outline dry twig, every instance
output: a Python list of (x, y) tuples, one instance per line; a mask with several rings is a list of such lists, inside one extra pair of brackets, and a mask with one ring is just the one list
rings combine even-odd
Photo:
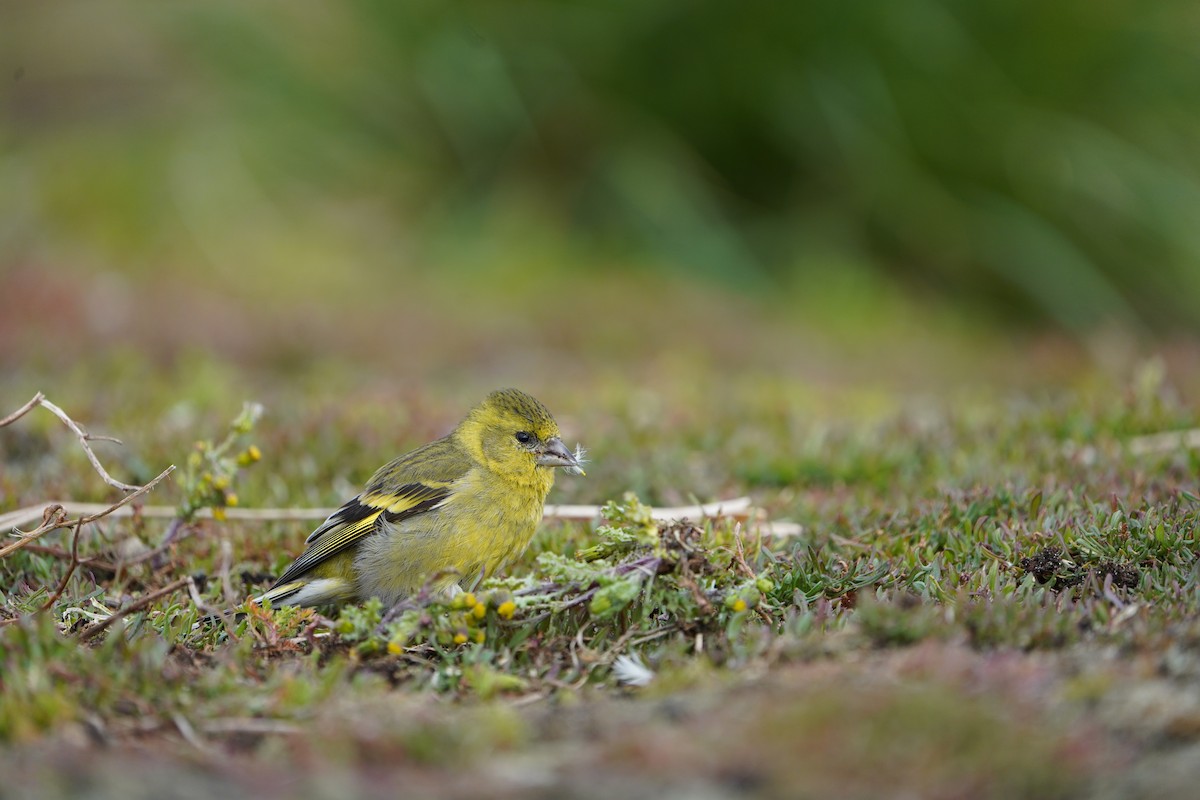
[(39, 391), (27, 402), (21, 407), (7, 416), (0, 420), (0, 427), (5, 427), (11, 424), (26, 414), (30, 410), (38, 405), (45, 399), (44, 394)]
[(42, 392), (37, 392), (33, 398), (20, 408), (0, 421), (0, 428), (11, 424), (37, 406), (41, 406), (56, 416), (75, 434), (92, 466), (106, 483), (115, 488), (128, 492), (137, 491), (139, 487), (118, 481), (112, 477), (102, 465), (88, 442), (96, 440), (108, 441), (120, 444), (120, 440), (105, 436), (94, 436), (89, 434), (60, 408), (48, 400)]
[(745, 549), (742, 534), (742, 527), (739, 522), (735, 527), (733, 534), (735, 547), (733, 553), (735, 561), (739, 568), (747, 577), (752, 579), (757, 577), (757, 573), (750, 567), (745, 558)]
[[(73, 526), (75, 530), (70, 568), (63, 580), (63, 587), (79, 563), (77, 547), (79, 531), (82, 526), (119, 511), (150, 490), (175, 469), (173, 465), (147, 484), (139, 487), (115, 480), (102, 465), (89, 444), (93, 440), (120, 442), (115, 438), (89, 434), (59, 407), (48, 400), (42, 392), (38, 392), (19, 409), (0, 420), (0, 428), (10, 425), (36, 407), (43, 407), (60, 419), (78, 438), (92, 466), (107, 484), (130, 493), (114, 504), (82, 504), (85, 508), (77, 510), (67, 509), (68, 504), (49, 503), (23, 509), (0, 516), (0, 531), (13, 530), (18, 534), (18, 541), (0, 548), (0, 559), (28, 545), (42, 536), (65, 527)], [(29, 534), (17, 530), (17, 526), (36, 520), (40, 516), (43, 523)], [(77, 519), (67, 519), (71, 513), (80, 514)]]
[[(658, 521), (672, 521), (686, 519), (714, 519), (731, 518), (745, 521), (752, 516), (751, 500), (748, 496), (699, 505), (651, 508), (651, 517)], [(228, 520), (249, 521), (324, 521), (336, 508), (227, 508), (223, 510)], [(602, 505), (558, 505), (550, 504), (545, 507), (545, 519), (582, 522), (595, 521), (601, 519)], [(29, 523), (39, 518), (50, 501), (25, 507), (0, 515), (0, 530)], [(178, 516), (178, 508), (171, 506), (143, 506), (136, 512), (145, 518), (174, 518)], [(69, 514), (85, 514), (98, 512), (106, 508), (103, 504), (64, 501), (59, 503)], [(206, 508), (197, 513), (197, 518), (212, 518), (211, 509)], [(117, 512), (115, 516), (132, 516), (133, 509)]]
[(1136, 455), (1154, 454), (1174, 451), (1200, 448), (1200, 428), (1190, 429), (1138, 436), (1128, 439), (1127, 446), (1130, 452)]
[(45, 522), (35, 530), (28, 533), (17, 531), (19, 537), (17, 541), (0, 549), (0, 559), (26, 546), (37, 539), (55, 530), (74, 525), (88, 524), (115, 513), (150, 491), (176, 468), (172, 464), (155, 478), (114, 504), (107, 506), (99, 506), (100, 511), (72, 520), (68, 520), (66, 506), (61, 504), (53, 504), (44, 508)]
[(50, 609), (61, 597), (71, 577), (81, 562), (78, 555), (78, 547), (79, 537), (82, 526), (82, 520), (77, 520), (73, 531), (69, 565), (56, 589), (42, 606), (43, 611)]
[[(0, 548), (0, 559), (28, 546), (46, 534), (68, 527), (73, 528), (73, 533), (68, 567), (55, 589), (43, 605), (42, 610), (50, 609), (61, 597), (77, 568), (88, 560), (79, 558), (79, 538), (83, 526), (125, 509), (136, 500), (146, 494), (175, 469), (170, 466), (147, 484), (139, 487), (115, 480), (102, 465), (89, 444), (93, 440), (119, 441), (110, 437), (90, 435), (60, 408), (46, 399), (43, 393), (38, 392), (22, 407), (0, 420), (0, 428), (10, 425), (36, 407), (43, 407), (60, 419), (78, 438), (92, 466), (108, 485), (129, 493), (113, 505), (88, 504), (89, 508), (70, 520), (70, 511), (62, 504), (47, 504), (41, 507), (41, 525), (26, 534), (15, 526), (37, 519), (37, 516), (23, 516), (19, 522), (11, 514), (3, 515), (0, 530), (12, 530), (18, 537), (16, 541)], [(90, 638), (112, 622), (111, 618), (84, 630), (84, 638)]]
[(105, 630), (116, 622), (132, 613), (141, 610), (159, 599), (191, 584), (193, 580), (190, 576), (186, 576), (141, 597), (127, 606), (117, 610), (112, 615), (81, 630), (77, 637), (82, 641), (87, 641)]
[(299, 725), (276, 719), (248, 717), (250, 718), (222, 718), (210, 720), (200, 723), (201, 730), (208, 735), (246, 734), (257, 735), (294, 735), (303, 733), (304, 729)]

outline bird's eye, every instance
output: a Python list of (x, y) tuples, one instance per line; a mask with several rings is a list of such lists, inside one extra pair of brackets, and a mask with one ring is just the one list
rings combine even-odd
[(532, 441), (533, 437), (530, 433), (523, 431), (515, 433), (515, 437), (518, 442), (522, 444), (527, 444)]

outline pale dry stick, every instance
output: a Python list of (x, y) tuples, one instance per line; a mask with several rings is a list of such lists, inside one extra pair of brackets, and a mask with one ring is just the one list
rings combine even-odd
[(1175, 450), (1200, 448), (1200, 429), (1188, 429), (1134, 437), (1127, 441), (1127, 446), (1130, 452), (1135, 455), (1141, 455), (1168, 452)]
[(42, 509), (42, 524), (32, 531), (25, 533), (13, 527), (15, 534), (19, 537), (18, 541), (5, 547), (0, 547), (0, 559), (10, 553), (27, 545), (46, 534), (72, 524), (68, 517), (68, 513), (61, 504), (51, 504)]
[(220, 614), (218, 610), (206, 603), (200, 595), (198, 589), (194, 581), (188, 585), (189, 596), (196, 607), (203, 612), (207, 613)]
[[(657, 521), (671, 521), (685, 519), (713, 519), (730, 518), (742, 520), (749, 519), (751, 512), (751, 500), (748, 496), (699, 505), (650, 508), (651, 517)], [(245, 521), (322, 521), (338, 509), (332, 508), (225, 508), (224, 512), (228, 520)], [(591, 522), (601, 519), (602, 505), (554, 505), (546, 505), (544, 518), (564, 521)], [(0, 531), (38, 519), (49, 501), (29, 506), (0, 515)], [(178, 508), (173, 506), (142, 506), (137, 513), (144, 518), (173, 518), (178, 516)], [(60, 502), (62, 507), (70, 514), (92, 513), (107, 508), (102, 504), (67, 502)], [(197, 518), (212, 518), (211, 509), (204, 508), (197, 514)], [(131, 516), (133, 510), (119, 512), (115, 516)]]
[(94, 440), (108, 441), (121, 444), (120, 440), (105, 436), (93, 436), (89, 434), (79, 425), (70, 418), (64, 411), (48, 400), (42, 399), (41, 405), (63, 421), (77, 436), (92, 466), (107, 484), (122, 491), (129, 492), (137, 491), (140, 487), (119, 481), (112, 477), (103, 466), (90, 446), (87, 442)]
[(304, 733), (304, 728), (294, 724), (279, 720), (264, 718), (220, 718), (200, 723), (200, 728), (203, 733), (209, 735), (238, 734), (266, 735), (270, 734), (287, 735), (294, 735)]
[[(1136, 436), (1116, 443), (1124, 446), (1132, 456), (1140, 456), (1161, 454), (1179, 450), (1189, 450), (1200, 449), (1200, 427)], [(1061, 452), (1066, 456), (1088, 464), (1094, 463), (1102, 454), (1102, 448), (1112, 443), (1102, 442), (1098, 444), (1083, 444), (1073, 441), (1067, 441), (1061, 445)]]
[(757, 531), (773, 538), (786, 538), (803, 536), (806, 528), (801, 524), (789, 520), (773, 521), (761, 520), (752, 523)]
[(123, 508), (151, 490), (174, 470), (175, 466), (171, 465), (150, 482), (134, 491), (114, 504), (102, 508), (99, 512), (85, 516), (73, 521), (66, 520), (65, 506), (50, 506), (56, 509), (63, 509), (62, 515), (55, 514), (53, 518), (35, 530), (27, 534), (18, 531), (19, 540), (0, 549), (0, 558), (4, 558), (11, 553), (24, 547), (39, 538), (55, 530), (77, 524), (82, 525), (94, 522)]
[(756, 573), (747, 563), (745, 557), (745, 549), (742, 534), (742, 527), (739, 522), (735, 527), (733, 532), (735, 547), (734, 555), (737, 563), (748, 578), (753, 578), (758, 577)]
[(4, 547), (0, 547), (0, 559), (24, 547), (43, 536), (51, 532), (72, 525), (64, 508), (60, 505), (55, 504), (46, 507), (43, 511), (43, 524), (26, 534), (14, 528), (19, 537), (17, 541)]
[(235, 642), (238, 638), (234, 628), (233, 621), (228, 612), (206, 603), (200, 595), (194, 579), (188, 585), (188, 591), (190, 598), (197, 609), (205, 615), (205, 619), (220, 620), (224, 626), (230, 640)]
[(37, 392), (33, 398), (19, 409), (0, 421), (0, 427), (5, 427), (23, 416), (35, 407), (41, 406), (59, 418), (77, 437), (90, 463), (105, 482), (111, 486), (126, 492), (135, 492), (139, 487), (118, 481), (107, 472), (90, 446), (89, 442), (95, 440), (111, 441), (120, 444), (120, 440), (105, 436), (94, 436), (88, 433), (59, 407), (47, 399), (42, 392)]
[(85, 642), (102, 632), (119, 620), (146, 607), (157, 600), (191, 584), (193, 580), (191, 576), (186, 576), (143, 596), (128, 605), (115, 611), (108, 617), (83, 629), (78, 635), (79, 640)]
[(50, 609), (61, 597), (67, 586), (70, 579), (81, 562), (78, 553), (78, 545), (80, 533), (83, 525), (82, 520), (77, 520), (73, 532), (69, 566), (56, 589), (42, 606), (43, 611)]
[(0, 420), (0, 427), (5, 427), (16, 421), (42, 402), (45, 398), (44, 394), (39, 391), (26, 403), (21, 407), (7, 416)]
[[(323, 521), (336, 509), (274, 508), (263, 509), (227, 508), (226, 513), (227, 519), (243, 521)], [(37, 505), (28, 506), (0, 515), (0, 531), (16, 526), (23, 525), (40, 517), (44, 508), (50, 503), (44, 502)], [(136, 513), (143, 518), (176, 518), (180, 510), (176, 506), (148, 505), (135, 511), (131, 509), (116, 513), (117, 517), (132, 516)], [(94, 513), (108, 507), (103, 504), (75, 502), (58, 502), (69, 514), (81, 514)], [(197, 518), (212, 519), (211, 509), (203, 508), (196, 514)]]
[[(74, 521), (65, 519), (71, 513), (60, 504), (49, 504), (41, 508), (42, 525), (28, 535), (16, 530), (21, 539), (0, 549), (0, 559), (27, 545), (44, 535), (56, 530), (73, 525), (75, 529), (72, 562), (65, 581), (78, 565), (77, 545), (79, 531), (82, 525), (95, 521), (125, 507), (136, 498), (146, 493), (174, 469), (173, 465), (145, 486), (139, 487), (115, 480), (102, 465), (89, 444), (93, 440), (103, 440), (121, 443), (116, 438), (90, 435), (58, 406), (46, 399), (45, 394), (39, 391), (30, 400), (17, 410), (0, 420), (0, 428), (8, 426), (38, 406), (45, 408), (57, 417), (77, 436), (92, 466), (106, 483), (130, 494), (116, 503), (107, 506), (99, 505), (86, 511), (76, 512), (81, 514), (80, 518)], [(0, 531), (6, 531), (36, 519), (37, 515), (23, 518), (21, 522), (8, 520), (12, 514), (6, 514)], [(21, 509), (24, 513), (32, 509)]]
[(549, 695), (544, 692), (537, 692), (518, 696), (506, 703), (511, 708), (519, 708), (545, 700)]

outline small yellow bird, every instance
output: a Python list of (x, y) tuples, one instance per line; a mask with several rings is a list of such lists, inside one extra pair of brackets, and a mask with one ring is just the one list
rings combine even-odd
[(439, 591), (457, 593), (461, 581), (475, 582), (492, 574), (525, 550), (542, 518), (545, 500), (554, 482), (556, 467), (581, 475), (582, 448), (573, 453), (564, 446), (555, 420), (541, 402), (521, 391), (506, 388), (489, 394), (449, 435), (399, 457), (378, 470), (361, 493), (333, 513), (307, 538), (305, 551), (256, 602), (270, 601), (274, 605), (315, 606), (380, 598), (386, 608), (430, 582)]

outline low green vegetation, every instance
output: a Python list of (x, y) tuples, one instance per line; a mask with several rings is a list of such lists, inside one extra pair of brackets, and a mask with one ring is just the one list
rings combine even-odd
[[(1075, 796), (1110, 778), (1104, 755), (1119, 744), (1152, 756), (1164, 741), (1191, 741), (1195, 717), (1166, 713), (1148, 729), (1122, 703), (1136, 689), (1200, 672), (1197, 455), (1184, 442), (1144, 437), (1198, 426), (1197, 414), (1154, 363), (1126, 387), (1091, 384), (1039, 400), (970, 399), (951, 408), (895, 406), (864, 421), (814, 413), (801, 394), (744, 376), (733, 391), (690, 398), (685, 413), (666, 413), (677, 398), (665, 394), (653, 419), (630, 417), (634, 404), (596, 407), (580, 387), (557, 404), (596, 457), (586, 480), (561, 479), (554, 501), (607, 500), (598, 525), (548, 521), (525, 557), (497, 578), (451, 600), (421, 594), (390, 610), (373, 603), (317, 612), (240, 606), (299, 551), (307, 522), (220, 520), (229, 507), (334, 506), (392, 449), (418, 443), (431, 422), (391, 432), (378, 405), (307, 406), (295, 401), (247, 407), (231, 426), (219, 421), (238, 410), (219, 390), (200, 408), (161, 385), (131, 397), (89, 403), (83, 394), (55, 400), (100, 432), (107, 403), (123, 404), (125, 449), (96, 446), (113, 471), (148, 480), (169, 462), (183, 465), (147, 502), (175, 506), (176, 518), (112, 518), (55, 533), (0, 560), (0, 736), (49, 770), (56, 759), (36, 743), (78, 735), (120, 746), (154, 741), (169, 756), (235, 754), (270, 773), (327, 744), (319, 763), (356, 786), (354, 765), (393, 758), (458, 793), (447, 772), (463, 767), (480, 779), (507, 759), (558, 747), (555, 766), (528, 765), (549, 786), (575, 786), (556, 769), (628, 762), (636, 748), (615, 731), (636, 729), (637, 747), (662, 747), (672, 774), (733, 791), (743, 784), (770, 794), (790, 785), (866, 797), (892, 781), (940, 796), (974, 786), (974, 796)], [(5, 510), (41, 500), (94, 497), (98, 480), (58, 421), (31, 414), (0, 431)], [(651, 520), (647, 504), (715, 498), (750, 493), (758, 510), (746, 519)], [(191, 581), (85, 640), (80, 633), (141, 598), (190, 575)], [(790, 761), (791, 741), (840, 755)], [(879, 774), (838, 777), (856, 761), (881, 765)], [(202, 616), (237, 606), (248, 613), (204, 624)], [(653, 769), (630, 772), (631, 785), (653, 785)], [(629, 491), (630, 474), (655, 483), (640, 496)], [(91, 776), (114, 792), (121, 781), (96, 768)], [(645, 701), (628, 708), (610, 705), (632, 694)]]

